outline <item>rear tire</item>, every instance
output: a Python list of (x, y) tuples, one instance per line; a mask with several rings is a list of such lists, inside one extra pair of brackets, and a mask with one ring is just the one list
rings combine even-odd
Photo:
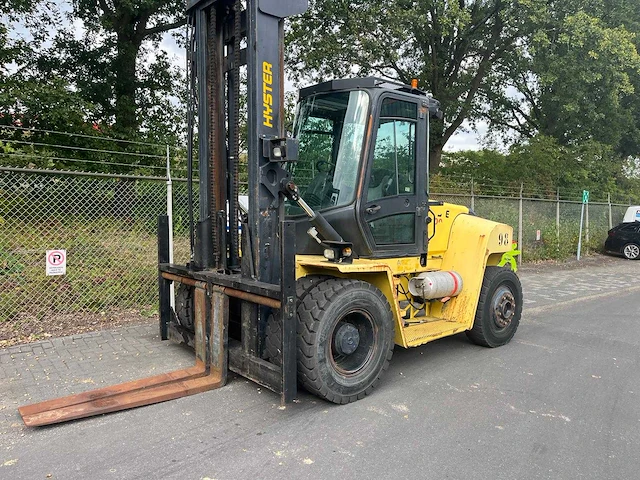
[(637, 260), (640, 256), (640, 246), (634, 243), (630, 243), (628, 244), (627, 244), (623, 247), (622, 252), (625, 257), (626, 258), (630, 260)]
[(522, 288), (518, 276), (508, 267), (487, 267), (485, 272), (473, 328), (466, 333), (470, 340), (479, 345), (491, 348), (501, 346), (509, 342), (517, 330), (521, 316), (523, 301)]
[(390, 306), (386, 298), (379, 289), (363, 281), (333, 278), (313, 286), (298, 304), (297, 356), (298, 360), (298, 381), (308, 391), (331, 402), (343, 404), (358, 400), (371, 392), (388, 366), (393, 353), (394, 341), (394, 324)]
[(193, 314), (194, 310), (193, 297), (193, 287), (187, 285), (179, 282), (175, 292), (175, 311), (178, 322), (181, 326), (194, 333), (194, 321)]

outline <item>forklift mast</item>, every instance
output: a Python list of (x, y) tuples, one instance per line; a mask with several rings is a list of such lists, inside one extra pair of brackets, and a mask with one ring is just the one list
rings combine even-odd
[[(295, 160), (295, 141), (284, 138), (284, 18), (302, 13), (308, 8), (308, 0), (248, 0), (244, 11), (240, 0), (190, 0), (187, 7), (190, 30), (189, 52), (190, 102), (188, 129), (189, 158), (188, 165), (190, 180), (195, 162), (193, 145), (195, 127), (193, 105), (197, 104), (199, 203), (199, 218), (192, 241), (192, 256), (194, 269), (236, 272), (240, 267), (245, 275), (267, 283), (279, 283), (280, 239), (278, 233), (279, 221), (284, 218), (281, 198), (282, 182), (288, 175), (281, 162)], [(240, 265), (238, 197), (240, 149), (240, 67), (246, 67), (247, 118), (248, 216), (244, 238), (252, 240), (242, 247), (243, 259)]]
[[(187, 0), (189, 33), (188, 58), (189, 95), (188, 102), (188, 177), (191, 260), (187, 266), (169, 264), (169, 233), (167, 216), (160, 216), (158, 226), (158, 268), (160, 335), (163, 340), (191, 336), (196, 358), (194, 367), (22, 407), (18, 410), (27, 426), (46, 425), (160, 402), (220, 387), (226, 383), (227, 371), (231, 370), (280, 394), (283, 403), (290, 403), (297, 394), (296, 367), (295, 225), (284, 217), (284, 194), (289, 176), (282, 163), (297, 159), (297, 142), (283, 136), (284, 75), (283, 70), (284, 18), (307, 11), (308, 0)], [(246, 64), (247, 122), (249, 205), (247, 218), (239, 218), (238, 186), (239, 182), (241, 68)], [(281, 361), (277, 365), (262, 359), (265, 327), (269, 317), (278, 319), (282, 332), (280, 345)], [(182, 325), (170, 305), (169, 291), (172, 282), (180, 284), (189, 294), (190, 325)], [(195, 219), (193, 174), (197, 162), (199, 219)], [(197, 159), (194, 153), (197, 127)]]
[[(284, 187), (289, 175), (283, 164), (297, 159), (297, 142), (284, 134), (284, 22), (286, 17), (303, 13), (308, 9), (308, 0), (190, 0), (187, 5), (190, 39), (188, 49), (189, 74), (188, 161), (189, 197), (193, 198), (193, 172), (196, 161), (194, 144), (197, 112), (197, 156), (199, 187), (199, 221), (194, 221), (193, 201), (189, 202), (192, 237), (189, 269), (172, 270), (184, 280), (201, 272), (209, 283), (226, 288), (230, 298), (230, 310), (240, 318), (240, 324), (229, 327), (234, 333), (229, 350), (229, 368), (281, 394), (283, 402), (290, 402), (296, 395), (295, 343), (295, 224), (284, 220)], [(239, 219), (240, 112), (241, 70), (246, 65), (246, 98), (248, 205), (247, 215)], [(283, 331), (283, 365), (275, 367), (261, 360), (267, 317), (279, 314)], [(166, 311), (161, 320), (161, 337), (168, 338), (171, 315), (162, 291), (168, 286), (161, 281), (161, 309)], [(165, 274), (165, 281), (173, 266), (161, 267)], [(218, 319), (210, 318), (211, 324), (219, 323)]]

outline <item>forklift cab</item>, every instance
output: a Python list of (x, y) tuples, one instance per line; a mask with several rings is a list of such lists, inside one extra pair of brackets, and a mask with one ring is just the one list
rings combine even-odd
[[(426, 223), (428, 216), (428, 143), (429, 117), (441, 115), (438, 102), (424, 93), (409, 86), (370, 77), (359, 79), (336, 80), (301, 89), (293, 135), (299, 140), (299, 159), (287, 167), (299, 188), (302, 199), (325, 218), (343, 239), (352, 243), (354, 256), (363, 258), (417, 256), (427, 253)], [(287, 216), (296, 222), (297, 254), (322, 254), (323, 249), (307, 232), (310, 225), (301, 208), (293, 203), (287, 203)]]

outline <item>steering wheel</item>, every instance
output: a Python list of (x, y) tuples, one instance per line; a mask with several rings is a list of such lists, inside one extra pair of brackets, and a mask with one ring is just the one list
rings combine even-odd
[(324, 160), (318, 160), (315, 165), (318, 172), (323, 173), (328, 173), (332, 171), (334, 166), (330, 161)]

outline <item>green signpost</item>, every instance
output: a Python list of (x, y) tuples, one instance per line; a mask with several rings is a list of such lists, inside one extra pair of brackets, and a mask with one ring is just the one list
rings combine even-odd
[(577, 256), (577, 260), (580, 260), (581, 250), (582, 237), (583, 225), (584, 218), (585, 206), (589, 201), (589, 191), (583, 189), (582, 198), (581, 216), (580, 223), (579, 240), (578, 245)]

